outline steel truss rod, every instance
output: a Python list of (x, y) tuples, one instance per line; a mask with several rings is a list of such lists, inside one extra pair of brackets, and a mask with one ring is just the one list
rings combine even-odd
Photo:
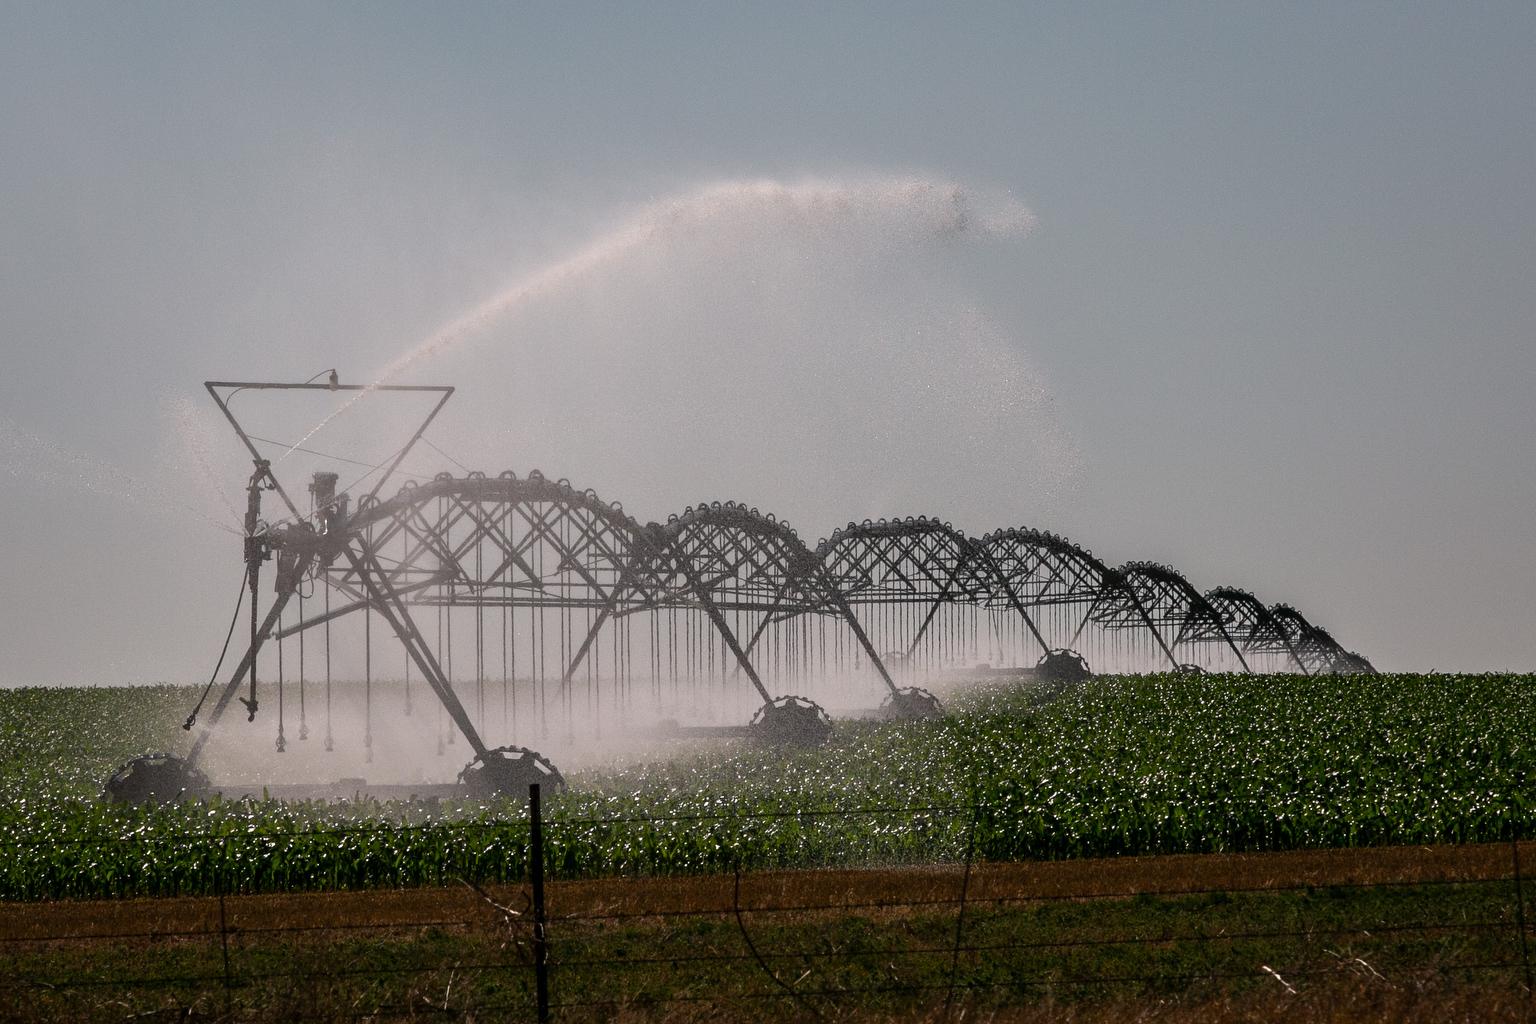
[(430, 648), (415, 625), (405, 604), (392, 589), (380, 587), (372, 574), (379, 569), (377, 559), (369, 555), (372, 566), (349, 544), (343, 551), (369, 593), (371, 605), (379, 610), (405, 646), (407, 651), (449, 715), (477, 756), (484, 756), (487, 748), (443, 673)]
[(787, 578), (779, 588), (772, 605), (755, 629), (746, 646), (745, 650), (748, 655), (754, 650), (758, 642), (766, 631), (769, 625), (792, 621), (801, 614), (803, 610), (797, 609), (781, 617), (775, 617), (775, 613), (783, 606), (784, 598), (790, 589), (791, 581)]
[[(1103, 590), (1097, 592), (1089, 604), (1088, 608), (1066, 646), (1070, 649), (1075, 649), (1082, 633), (1092, 619), (1093, 614), (1103, 600)], [(1070, 623), (1070, 617), (1066, 620)]]
[[(371, 607), (378, 609), (370, 600), (363, 598), (326, 612), (315, 615), (289, 626), (274, 631), (269, 639), (282, 640), (306, 630), (343, 617), (347, 615)], [(390, 581), (391, 589), (403, 596), (415, 593), (441, 583), (443, 579), (429, 579), (401, 587)], [(322, 585), (334, 585), (322, 579)], [(407, 603), (425, 603), (412, 601)]]
[(923, 636), (945, 602), (945, 597), (942, 595), (933, 601), (919, 627), (912, 639), (904, 655), (906, 659), (912, 658)]
[(1245, 674), (1253, 674), (1248, 662), (1241, 651), (1232, 638), (1221, 619), (1220, 615), (1213, 611), (1214, 621), (1224, 640), (1237, 658)]
[(979, 549), (976, 554), (985, 564), (989, 572), (1002, 588), (1011, 605), (1021, 618), (1036, 641), (1041, 646), (1042, 652), (1049, 652), (1050, 648), (1022, 603), (1010, 581), (1000, 567), (985, 549)]
[(1126, 589), (1136, 610), (1168, 660), (1170, 667), (1176, 671), (1180, 667), (1177, 658), (1148, 613), (1139, 596), (1127, 584)]
[(1290, 657), (1302, 674), (1309, 677), (1313, 674), (1304, 663), (1291, 640), (1282, 628), (1280, 631), (1281, 638)]
[(637, 576), (637, 568), (644, 561), (654, 561), (649, 550), (638, 542), (611, 590), (605, 593), (594, 583), (591, 588), (603, 595), (599, 613), (571, 660), (562, 677), (560, 685), (562, 692), (566, 689), (597, 638), (602, 628), (615, 614), (621, 597), (627, 590), (635, 590), (633, 583)]
[(1177, 671), (1179, 663), (1175, 655), (1157, 627), (1133, 586), (1116, 571), (1112, 570), (1116, 574), (1113, 578), (1105, 581), (1104, 586), (1108, 589), (1112, 589), (1127, 597), (1142, 622), (1149, 631), (1168, 660), (1170, 668)]
[(732, 653), (737, 662), (765, 703), (771, 703), (772, 698), (723, 615), (710, 596), (706, 586), (693, 567), (691, 558), (674, 544), (673, 549), (674, 563), (681, 571), (700, 606)]
[[(260, 649), (277, 624), (286, 605), (297, 590), (298, 583), (315, 556), (314, 551), (307, 548), (296, 553), (292, 566), (279, 565), (277, 593), (267, 615), (253, 634), (251, 642), (211, 712), (207, 716), (201, 729), (188, 754), (187, 765), (194, 765), (196, 761), (226, 709), (235, 696), (248, 673), (251, 673)], [(254, 716), (254, 694), (251, 711)], [(252, 594), (253, 603), (257, 597)]]
[[(254, 459), (260, 461), (264, 458), (228, 406), (226, 398), (219, 393), (220, 388), (229, 389), (231, 399), (235, 392), (243, 390), (297, 390), (363, 392), (369, 391), (392, 392), (424, 392), (440, 394), (439, 400), (406, 444), (398, 452), (368, 495), (371, 499), (392, 475), (421, 437), (454, 392), (453, 386), (423, 385), (345, 385), (326, 383), (298, 383), (215, 381), (206, 381), (204, 386)], [(273, 486), (295, 521), (304, 518), (281, 485), (274, 477)]]
[(847, 624), (880, 676), (890, 693), (896, 694), (898, 689), (882, 660), (842, 594), (841, 590), (827, 580), (827, 587), (836, 608)]

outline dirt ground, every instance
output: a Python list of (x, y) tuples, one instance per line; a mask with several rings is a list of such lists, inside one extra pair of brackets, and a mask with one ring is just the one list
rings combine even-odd
[[(1498, 844), (1310, 850), (1246, 854), (1201, 854), (974, 865), (966, 897), (971, 902), (1071, 899), (1336, 886), (1491, 880), (1512, 877), (1512, 845)], [(323, 928), (459, 922), (485, 900), (463, 885), (443, 888), (290, 894), (231, 895), (222, 902), (226, 926), (259, 933), (263, 928), (288, 929), (298, 920)], [(760, 872), (742, 876), (739, 899), (742, 909), (783, 907), (874, 910), (949, 904), (958, 898), (964, 870), (957, 864), (931, 867)], [(50, 937), (93, 939), (154, 930), (164, 935), (218, 931), (219, 900), (202, 896), (114, 901), (62, 901), (46, 903), (0, 903), (0, 941)], [(548, 882), (546, 907), (553, 923), (565, 918), (731, 912), (735, 880), (730, 876), (677, 876)], [(522, 909), (525, 886), (491, 886), (485, 891), (494, 901)], [(1536, 841), (1520, 843), (1521, 864), (1536, 867)]]
[[(1536, 1021), (1536, 1006), (1521, 968), (1524, 902), (1514, 884), (1514, 848), (1503, 844), (1125, 858), (952, 866), (549, 882), (547, 899), (554, 1020), (583, 1022), (792, 1020), (982, 1022), (1151, 1022)], [(530, 1020), (535, 995), (528, 887), (457, 885), (426, 889), (0, 905), (1, 1021), (108, 1020)], [(1536, 864), (1536, 842), (1519, 846), (1521, 865)]]

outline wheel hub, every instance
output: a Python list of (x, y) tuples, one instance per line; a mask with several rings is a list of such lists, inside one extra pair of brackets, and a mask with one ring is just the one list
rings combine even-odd
[(210, 784), (206, 776), (194, 766), (174, 754), (161, 752), (142, 755), (129, 761), (117, 770), (104, 785), (102, 798), (115, 803), (168, 803), (201, 796), (209, 790)]
[(824, 744), (831, 735), (831, 721), (824, 709), (810, 699), (785, 695), (759, 707), (750, 724), (753, 735), (763, 743), (776, 746), (815, 747)]
[(1039, 678), (1052, 682), (1072, 683), (1085, 681), (1091, 678), (1093, 674), (1084, 658), (1075, 651), (1067, 649), (1055, 649), (1047, 652), (1037, 663), (1036, 673)]
[(912, 686), (898, 689), (888, 695), (881, 709), (882, 717), (893, 720), (915, 720), (942, 717), (943, 709), (939, 699), (932, 693), (919, 687)]
[(537, 752), (521, 746), (503, 746), (488, 750), (474, 759), (461, 770), (458, 779), (473, 799), (513, 798), (526, 800), (529, 795), (529, 787), (535, 783), (541, 786), (541, 796), (562, 791), (567, 787), (563, 776), (549, 760)]

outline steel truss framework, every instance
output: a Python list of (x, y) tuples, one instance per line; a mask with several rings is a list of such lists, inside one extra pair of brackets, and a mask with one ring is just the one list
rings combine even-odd
[[(1098, 671), (1293, 671), (1307, 674), (1370, 671), (1370, 665), (1287, 605), (1266, 606), (1246, 591), (1220, 587), (1203, 595), (1172, 567), (1142, 561), (1111, 568), (1085, 549), (1053, 533), (1009, 527), (976, 539), (940, 520), (923, 517), (850, 523), (812, 549), (775, 516), (733, 502), (701, 504), (659, 523), (640, 524), (617, 503), (540, 473), (440, 475), (380, 498), (377, 486), (350, 508), (329, 474), (316, 475), (311, 513), (300, 514), (237, 424), (253, 456), (246, 558), (253, 596), (261, 563), (276, 557), (276, 593), (263, 616), (251, 602), (251, 642), (193, 748), (191, 761), (244, 681), (251, 685), (247, 708), (255, 717), (257, 663), (264, 645), (286, 646), (324, 638), (327, 666), (333, 627), (361, 625), (364, 677), (404, 679), (408, 709), (412, 679), (425, 682), (478, 757), (488, 750), (481, 734), (500, 726), (514, 732), (570, 730), (633, 717), (640, 708), (682, 719), (741, 720), (750, 707), (793, 692), (842, 708), (866, 706), (947, 671), (1027, 671), (1052, 650), (1077, 650)], [(257, 519), (262, 490), (276, 490), (293, 515), (277, 528)], [(379, 649), (392, 634), (399, 646), (393, 659)]]
[(448, 689), (473, 681), (477, 718), (484, 718), (487, 682), (534, 682), (534, 706), (547, 718), (552, 700), (563, 718), (598, 713), (603, 702), (651, 699), (677, 709), (694, 701), (710, 679), (766, 701), (785, 692), (827, 691), (827, 682), (840, 680), (845, 702), (868, 702), (904, 682), (983, 663), (994, 670), (1031, 667), (1049, 649), (1081, 648), (1097, 669), (1355, 672), (1366, 666), (1291, 607), (1268, 608), (1245, 591), (1221, 587), (1203, 595), (1169, 566), (1137, 561), (1113, 569), (1061, 536), (1011, 528), (975, 540), (947, 523), (924, 517), (850, 524), (810, 550), (786, 523), (730, 501), (692, 507), (662, 523), (640, 524), (615, 503), (535, 471), (527, 477), (441, 474), (427, 483), (405, 485), (392, 498), (364, 500), (337, 529), (344, 555), (317, 561), (310, 575), (331, 592), (330, 608), (273, 631), (278, 641), (357, 613), (385, 615), (387, 630), (414, 636), (435, 662), (418, 668)]

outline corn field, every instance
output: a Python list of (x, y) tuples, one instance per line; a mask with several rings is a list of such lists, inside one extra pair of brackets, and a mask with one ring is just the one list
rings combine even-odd
[[(570, 790), (545, 801), (549, 868), (559, 877), (710, 872), (719, 870), (940, 862), (974, 855), (993, 860), (1485, 841), (1536, 836), (1536, 676), (1171, 676), (1106, 677), (1074, 687), (979, 687), (953, 700), (949, 716), (928, 722), (839, 724), (826, 748), (794, 752), (755, 747), (745, 740), (711, 744), (678, 759), (572, 774)], [(0, 690), (0, 898), (12, 900), (397, 887), (521, 879), (526, 873), (527, 823), (518, 804), (294, 803), (239, 801), (121, 808), (95, 799), (102, 778), (128, 755), (175, 746), (188, 691), (163, 687)]]

